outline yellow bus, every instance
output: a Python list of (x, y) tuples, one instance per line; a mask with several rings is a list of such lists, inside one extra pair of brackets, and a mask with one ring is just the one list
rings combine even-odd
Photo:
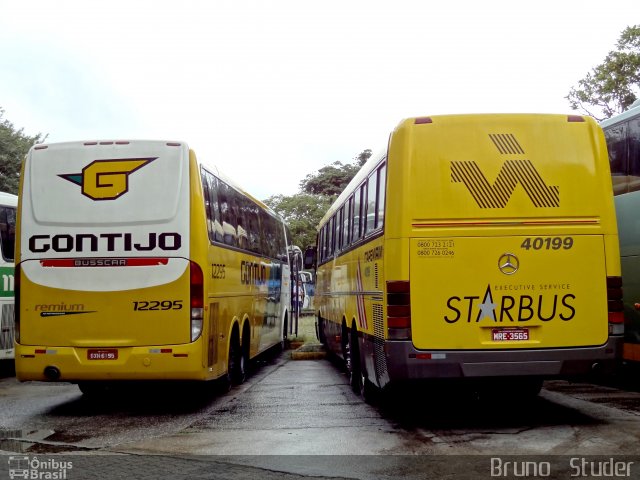
[(201, 164), (186, 143), (161, 141), (90, 141), (37, 145), (31, 149), (23, 165), (18, 208), (17, 245), (16, 369), (18, 380), (66, 381), (78, 383), (84, 393), (100, 392), (107, 382), (150, 379), (202, 381), (223, 378), (239, 384), (245, 377), (246, 362), (268, 348), (281, 344), (288, 333), (291, 296), (288, 232), (281, 218), (259, 201), (248, 195), (214, 167)]
[(14, 261), (17, 196), (9, 193), (0, 192), (0, 360), (13, 360), (14, 356), (14, 289), (15, 285), (14, 272)]
[(371, 157), (326, 213), (318, 228), (317, 247), (305, 255), (305, 266), (317, 265), (316, 306), (319, 337), (329, 350), (344, 359), (353, 389), (366, 395), (388, 385), (423, 379), (468, 379), (473, 384), (537, 395), (545, 377), (584, 375), (598, 367), (611, 367), (620, 356), (623, 329), (619, 248), (607, 152), (603, 132), (591, 118), (569, 115), (490, 114), (420, 117), (403, 120), (390, 135), (387, 149)]

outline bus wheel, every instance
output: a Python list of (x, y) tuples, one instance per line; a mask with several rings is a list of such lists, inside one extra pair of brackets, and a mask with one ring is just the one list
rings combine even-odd
[(228, 376), (231, 384), (240, 385), (246, 380), (246, 373), (245, 356), (239, 343), (238, 337), (235, 334), (230, 343), (228, 367)]
[(325, 345), (327, 345), (326, 339), (324, 331), (324, 327), (322, 319), (322, 317), (318, 314), (316, 322), (316, 335), (319, 342)]
[(362, 385), (364, 378), (362, 370), (359, 349), (357, 334), (357, 330), (352, 327), (352, 333), (349, 337), (348, 345), (349, 357), (348, 367), (349, 378), (349, 382), (354, 393), (360, 394), (363, 387)]
[(286, 314), (284, 319), (283, 326), (283, 330), (282, 339), (280, 343), (280, 347), (281, 351), (285, 350), (287, 346), (288, 334), (288, 317)]
[(365, 401), (366, 403), (370, 404), (375, 403), (378, 397), (379, 390), (368, 378), (362, 367), (361, 366), (360, 385), (359, 384), (360, 389), (359, 393)]

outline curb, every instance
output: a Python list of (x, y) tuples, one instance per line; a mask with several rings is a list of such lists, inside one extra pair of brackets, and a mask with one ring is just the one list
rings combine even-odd
[(326, 358), (326, 352), (322, 344), (304, 344), (297, 349), (291, 352), (291, 360), (313, 360), (322, 359)]

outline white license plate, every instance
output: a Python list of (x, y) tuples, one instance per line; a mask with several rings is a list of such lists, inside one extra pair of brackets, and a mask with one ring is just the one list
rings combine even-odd
[(88, 349), (87, 356), (88, 360), (118, 360), (118, 349)]
[(506, 328), (504, 329), (492, 329), (492, 340), (497, 342), (502, 341), (525, 341), (529, 340), (529, 328)]

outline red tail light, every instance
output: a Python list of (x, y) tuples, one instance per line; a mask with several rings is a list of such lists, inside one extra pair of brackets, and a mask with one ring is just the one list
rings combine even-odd
[(607, 289), (608, 311), (608, 320), (610, 324), (624, 324), (624, 312), (622, 282), (622, 277), (615, 277), (607, 277)]
[(391, 340), (411, 340), (411, 313), (410, 290), (410, 281), (387, 281), (387, 337)]
[(191, 340), (192, 342), (198, 339), (202, 332), (204, 312), (204, 279), (201, 267), (196, 263), (192, 261), (190, 264), (190, 301), (191, 333)]
[(196, 262), (190, 262), (190, 302), (191, 308), (203, 308), (204, 302), (204, 288), (203, 273), (201, 268)]

